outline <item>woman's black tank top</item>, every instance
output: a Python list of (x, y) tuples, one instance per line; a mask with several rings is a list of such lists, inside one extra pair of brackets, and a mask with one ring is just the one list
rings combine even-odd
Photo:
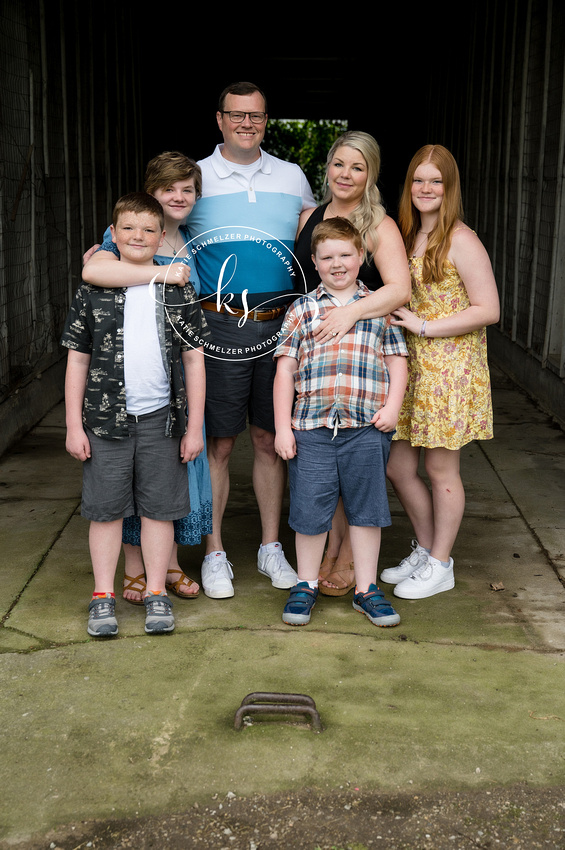
[[(295, 256), (294, 269), (296, 276), (296, 288), (300, 293), (312, 291), (318, 286), (320, 279), (311, 258), (311, 239), (314, 228), (323, 219), (328, 203), (316, 208), (306, 222), (295, 244), (294, 252)], [(370, 262), (363, 262), (359, 274), (359, 279), (371, 290), (375, 290), (383, 286), (383, 281), (371, 257)]]

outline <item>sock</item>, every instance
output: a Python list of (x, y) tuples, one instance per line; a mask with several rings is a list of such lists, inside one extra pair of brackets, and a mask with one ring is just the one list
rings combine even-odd
[(313, 589), (317, 589), (318, 587), (318, 580), (313, 580), (315, 581), (309, 581), (307, 582), (310, 588)]
[(442, 567), (447, 569), (450, 565), (450, 561), (445, 562), (440, 560), (440, 559), (435, 558), (431, 558), (431, 560), (436, 562), (442, 566)]
[(273, 551), (276, 549), (280, 549), (282, 548), (280, 542), (276, 541), (268, 544), (261, 544), (260, 547), (259, 551), (261, 552), (266, 551)]
[(105, 598), (108, 596), (115, 599), (115, 593), (113, 592), (94, 592), (92, 596), (93, 599), (101, 598)]

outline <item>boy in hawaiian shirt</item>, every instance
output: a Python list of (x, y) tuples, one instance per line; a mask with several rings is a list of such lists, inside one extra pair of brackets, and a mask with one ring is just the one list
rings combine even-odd
[[(95, 585), (89, 608), (88, 633), (93, 636), (111, 636), (119, 633), (115, 612), (114, 578), (122, 540), (122, 518), (136, 514), (142, 517), (141, 541), (147, 579), (145, 632), (156, 634), (174, 630), (172, 606), (165, 589), (166, 572), (173, 545), (173, 520), (189, 514), (188, 480), (184, 464), (198, 456), (203, 449), (203, 417), (205, 393), (203, 346), (210, 335), (191, 286), (166, 285), (168, 267), (156, 267), (152, 282), (126, 288), (103, 288), (82, 284), (78, 289), (68, 315), (61, 342), (69, 349), (65, 383), (67, 451), (83, 463), (82, 515), (90, 520), (89, 542)], [(124, 196), (115, 204), (111, 234), (120, 252), (120, 263), (150, 265), (165, 236), (162, 205), (150, 195), (142, 192)]]

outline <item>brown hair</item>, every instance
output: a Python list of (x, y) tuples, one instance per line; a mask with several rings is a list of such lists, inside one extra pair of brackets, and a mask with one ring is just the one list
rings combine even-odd
[(197, 197), (201, 197), (202, 189), (202, 179), (201, 170), (197, 163), (192, 159), (177, 151), (165, 151), (151, 159), (146, 167), (144, 187), (145, 191), (152, 194), (158, 189), (167, 189), (178, 181), (184, 181), (193, 178)]
[(399, 223), (407, 254), (414, 249), (417, 233), (421, 225), (420, 214), (413, 205), (411, 193), (414, 174), (417, 168), (424, 163), (430, 163), (437, 167), (442, 176), (444, 191), (443, 199), (435, 226), (428, 236), (428, 242), (423, 261), (423, 279), (425, 283), (439, 280), (443, 277), (445, 264), (451, 245), (453, 231), (458, 221), (463, 221), (463, 211), (459, 171), (456, 161), (448, 149), (441, 145), (433, 145), (429, 144), (419, 149), (412, 159), (409, 165), (399, 205)]
[(158, 220), (161, 231), (164, 229), (164, 213), (161, 205), (151, 194), (143, 192), (134, 192), (121, 197), (116, 203), (114, 207), (112, 221), (114, 228), (116, 227), (121, 214), (128, 212), (139, 214), (148, 213), (154, 215)]
[(363, 252), (363, 241), (361, 235), (357, 229), (348, 218), (340, 217), (335, 217), (323, 220), (316, 225), (312, 233), (311, 242), (311, 252), (314, 255), (319, 244), (324, 241), (334, 239), (352, 242), (358, 252)]
[(249, 96), (257, 92), (263, 98), (264, 104), (264, 110), (267, 114), (267, 101), (264, 93), (256, 84), (249, 82), (237, 82), (231, 84), (224, 89), (219, 97), (218, 106), (218, 111), (221, 112), (224, 110), (225, 100), (228, 95), (231, 94), (238, 96)]

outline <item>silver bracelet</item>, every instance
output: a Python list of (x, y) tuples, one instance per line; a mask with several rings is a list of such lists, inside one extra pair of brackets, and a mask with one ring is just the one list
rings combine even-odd
[(425, 335), (425, 330), (427, 322), (427, 320), (424, 320), (422, 323), (419, 334), (419, 337), (424, 337)]

